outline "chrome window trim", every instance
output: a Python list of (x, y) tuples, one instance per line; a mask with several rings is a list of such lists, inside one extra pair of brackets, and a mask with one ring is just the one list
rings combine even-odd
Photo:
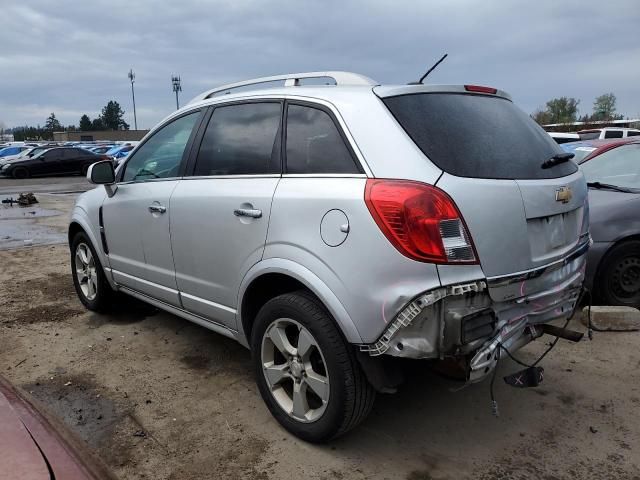
[(166, 178), (160, 178), (144, 180), (135, 181), (117, 182), (116, 183), (118, 186), (125, 185), (140, 184), (152, 182), (174, 181), (180, 180), (186, 177), (168, 177)]
[(282, 177), (285, 178), (368, 178), (366, 174), (340, 174), (336, 173), (336, 174), (327, 173), (323, 174), (317, 173), (310, 173), (306, 174), (283, 174)]
[(215, 175), (199, 176), (195, 176), (195, 175), (182, 177), (182, 180), (191, 180), (214, 179), (227, 179), (250, 178), (279, 178), (283, 175), (279, 174), (239, 174), (235, 175)]

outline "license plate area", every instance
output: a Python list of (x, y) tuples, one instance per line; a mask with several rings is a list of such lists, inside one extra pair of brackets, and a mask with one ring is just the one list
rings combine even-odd
[(540, 262), (550, 260), (576, 246), (580, 238), (584, 208), (582, 207), (570, 211), (548, 216), (528, 219), (527, 224), (528, 234), (531, 254), (533, 262)]

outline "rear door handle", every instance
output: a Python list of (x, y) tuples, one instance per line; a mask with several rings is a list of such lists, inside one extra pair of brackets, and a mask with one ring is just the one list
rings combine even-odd
[(161, 214), (166, 212), (166, 207), (161, 205), (151, 204), (148, 208), (149, 211), (153, 213), (161, 213)]
[(238, 208), (240, 209), (234, 209), (234, 215), (241, 217), (239, 216), (241, 216), (253, 218), (261, 218), (262, 216), (262, 211), (257, 209)]

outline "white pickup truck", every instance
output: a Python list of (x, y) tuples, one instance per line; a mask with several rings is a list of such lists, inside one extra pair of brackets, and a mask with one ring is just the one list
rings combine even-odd
[(633, 136), (640, 136), (640, 129), (606, 127), (602, 128), (583, 130), (577, 132), (581, 140), (605, 139), (620, 138), (625, 138)]

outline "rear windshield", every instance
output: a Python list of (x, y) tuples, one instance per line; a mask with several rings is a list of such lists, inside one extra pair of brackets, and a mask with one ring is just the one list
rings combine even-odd
[(428, 158), (441, 169), (453, 175), (465, 177), (501, 179), (537, 179), (562, 177), (577, 171), (577, 166), (571, 162), (562, 163), (547, 169), (541, 168), (542, 163), (562, 151), (556, 143), (537, 123), (508, 100), (498, 97), (480, 95), (445, 93), (421, 93), (384, 98), (383, 101), (408, 134)]
[(580, 139), (583, 140), (589, 140), (598, 139), (600, 136), (600, 131), (588, 131), (583, 133), (579, 133)]

